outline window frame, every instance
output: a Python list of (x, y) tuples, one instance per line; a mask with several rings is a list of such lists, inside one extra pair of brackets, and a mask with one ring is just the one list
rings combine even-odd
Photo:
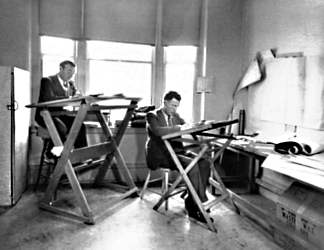
[[(167, 65), (177, 64), (178, 63), (173, 61), (169, 61), (167, 53), (168, 47), (172, 48), (192, 47), (196, 49), (196, 53), (195, 60), (190, 62), (186, 61), (177, 62), (179, 63), (182, 64), (193, 63), (194, 67), (193, 66), (194, 70), (192, 82), (192, 94), (189, 96), (191, 100), (191, 104), (194, 105), (195, 101), (195, 94), (194, 89), (195, 80), (197, 76), (198, 56), (198, 46), (169, 46), (163, 47), (163, 72), (161, 81), (157, 81), (161, 86), (156, 86), (156, 79), (154, 79), (156, 76), (157, 65), (156, 64), (156, 50), (157, 48), (153, 45), (148, 45), (151, 46), (151, 59), (149, 62), (145, 60), (134, 60), (110, 58), (106, 59), (100, 59), (100, 61), (118, 62), (133, 63), (149, 63), (151, 66), (150, 101), (151, 105), (154, 105), (154, 101), (158, 100), (162, 100), (163, 95), (166, 90), (168, 84), (166, 73)], [(50, 54), (42, 53), (42, 37), (47, 37), (57, 39), (65, 39), (73, 41), (73, 57), (60, 56), (60, 60), (71, 59), (76, 63), (77, 67), (75, 76), (77, 87), (85, 94), (89, 94), (90, 84), (90, 60), (94, 59), (96, 58), (89, 58), (88, 55), (87, 42), (91, 42), (91, 40), (82, 40), (82, 41), (71, 39), (57, 37), (51, 36), (40, 36), (41, 71), (41, 75), (45, 76), (43, 67), (44, 63), (44, 58)], [(194, 111), (192, 112), (189, 119), (190, 121), (194, 115)], [(180, 93), (185, 100), (187, 94)], [(57, 64), (57, 71), (52, 73), (54, 74), (58, 72), (59, 68)], [(108, 43), (114, 43), (109, 41), (104, 41)], [(193, 106), (189, 108), (193, 111)], [(133, 44), (136, 45), (143, 45), (141, 44)], [(122, 44), (127, 44), (125, 43), (119, 43)]]

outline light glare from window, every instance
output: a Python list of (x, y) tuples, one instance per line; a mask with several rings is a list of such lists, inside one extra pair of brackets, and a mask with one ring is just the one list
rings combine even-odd
[(166, 54), (165, 52), (166, 62), (182, 62), (186, 63), (191, 62), (196, 62), (197, 52), (197, 48), (192, 46), (171, 46), (165, 48)]
[(72, 58), (74, 54), (74, 41), (70, 39), (52, 37), (44, 36), (42, 37), (41, 38), (41, 50), (42, 54), (53, 55), (59, 56), (70, 57)]
[(152, 58), (152, 50), (153, 50), (152, 46), (135, 44), (117, 43), (98, 41), (90, 41), (87, 43), (88, 55), (87, 55), (89, 59), (104, 59), (115, 60), (134, 61), (151, 62)]
[(130, 97), (138, 97), (145, 98), (140, 102), (143, 103), (150, 104), (151, 84), (151, 64), (122, 62), (100, 61), (94, 60), (90, 60), (89, 74), (90, 76), (90, 94), (103, 93), (109, 96), (117, 94), (123, 94)]
[[(128, 97), (139, 97), (143, 99), (139, 102), (139, 106), (144, 106), (151, 105), (152, 66), (152, 57), (153, 47), (148, 45), (144, 45), (120, 43), (93, 41), (89, 41), (87, 44), (87, 53), (89, 65), (89, 93), (92, 94), (104, 93), (104, 95), (111, 96), (117, 94), (122, 94)], [(121, 110), (111, 110), (111, 121), (114, 125), (114, 120), (122, 120), (125, 112)], [(115, 104), (121, 104), (119, 100)]]

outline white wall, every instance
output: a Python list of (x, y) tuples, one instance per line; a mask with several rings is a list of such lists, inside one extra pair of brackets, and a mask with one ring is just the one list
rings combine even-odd
[(207, 48), (207, 56), (206, 75), (214, 77), (213, 89), (211, 93), (206, 93), (205, 114), (205, 118), (208, 120), (223, 120), (227, 119), (228, 115), (231, 111), (233, 102), (233, 93), (241, 75), (241, 48), (242, 38), (241, 34), (242, 26), (242, 13), (243, 1), (239, 0), (229, 0), (225, 1), (221, 0), (211, 0), (209, 3), (209, 10)]
[(15, 0), (2, 0), (0, 3), (0, 28), (1, 32), (0, 39), (0, 65), (5, 66), (14, 66), (25, 70), (30, 71), (31, 46), (31, 4), (30, 0), (23, 1)]
[[(257, 52), (272, 49), (278, 54), (302, 52), (306, 56), (323, 56), (324, 50), (324, 18), (323, 14), (324, 8), (324, 2), (320, 0), (311, 0), (313, 1), (303, 0), (300, 1), (288, 0), (283, 1), (279, 0), (244, 0), (242, 6), (242, 38), (241, 42), (242, 46), (241, 55), (237, 57), (241, 59), (241, 64), (240, 73), (243, 74), (256, 56)], [(255, 127), (261, 128), (276, 133), (284, 133), (287, 129), (291, 129), (284, 124), (264, 122), (256, 120), (249, 120), (249, 113), (247, 102), (250, 92), (246, 90), (241, 92), (236, 96), (235, 101), (236, 109), (244, 108), (247, 112), (247, 128), (248, 132), (254, 132)], [(235, 70), (233, 66), (229, 64), (221, 66), (222, 70), (227, 66), (231, 71)]]

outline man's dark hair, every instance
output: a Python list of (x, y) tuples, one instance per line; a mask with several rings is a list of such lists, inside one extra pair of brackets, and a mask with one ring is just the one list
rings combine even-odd
[(181, 95), (178, 93), (174, 91), (171, 91), (167, 92), (164, 96), (164, 100), (170, 101), (171, 100), (174, 98), (178, 101), (180, 102), (181, 100)]
[(66, 65), (71, 65), (72, 67), (76, 67), (76, 64), (73, 62), (68, 60), (64, 60), (66, 61), (61, 62), (59, 66), (63, 68), (64, 69)]

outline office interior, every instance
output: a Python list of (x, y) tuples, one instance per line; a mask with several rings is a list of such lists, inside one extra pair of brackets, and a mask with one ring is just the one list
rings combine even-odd
[[(301, 136), (321, 144), (324, 137), (322, 121), (323, 63), (323, 15), (324, 3), (319, 0), (308, 1), (252, 0), (98, 0), (25, 0), (1, 0), (0, 5), (0, 25), (2, 33), (0, 37), (0, 65), (4, 67), (13, 67), (28, 73), (24, 78), (25, 86), (14, 90), (25, 98), (26, 104), (37, 102), (41, 78), (43, 74), (43, 56), (41, 52), (41, 37), (46, 36), (70, 39), (77, 42), (74, 58), (77, 65), (76, 83), (85, 95), (92, 94), (87, 45), (89, 41), (101, 41), (152, 46), (150, 101), (143, 104), (159, 107), (164, 93), (168, 88), (165, 67), (165, 52), (169, 46), (192, 46), (196, 48), (196, 60), (194, 64), (193, 80), (191, 84), (190, 107), (185, 107), (189, 119), (195, 122), (202, 120), (211, 120), (220, 121), (239, 118), (240, 111), (245, 110), (244, 136), (256, 135), (262, 141), (268, 141), (281, 136)], [(302, 183), (311, 194), (322, 195), (321, 172), (316, 172), (316, 178), (309, 174), (307, 168), (296, 174), (291, 175), (278, 169), (264, 168), (260, 164), (267, 158), (262, 156), (258, 161), (258, 170), (262, 169), (262, 176), (252, 176), (257, 178), (255, 191), (264, 204), (270, 200), (273, 205), (274, 219), (269, 221), (255, 216), (260, 213), (250, 207), (244, 210), (252, 219), (253, 223), (259, 224), (270, 237), (268, 244), (285, 249), (322, 249), (324, 243), (320, 237), (323, 227), (323, 213), (317, 211), (317, 222), (315, 226), (319, 231), (298, 231), (298, 225), (289, 226), (279, 219), (278, 206), (283, 203), (289, 189), (297, 187), (293, 183)], [(24, 195), (35, 183), (42, 146), (42, 140), (36, 136), (33, 129), (35, 125), (34, 110), (28, 109), (26, 117), (15, 125), (16, 136), (21, 138), (24, 167), (23, 183), (18, 183), (21, 195), (15, 200), (11, 197), (11, 204), (6, 204), (5, 212), (0, 216), (6, 216), (7, 211), (17, 206)], [(126, 132), (121, 148), (126, 162), (134, 181), (140, 185), (144, 182), (147, 172), (143, 153), (146, 139), (145, 128), (130, 128)], [(3, 169), (11, 169), (12, 160), (10, 148), (10, 140), (3, 137), (1, 163)], [(227, 162), (236, 166), (243, 166), (244, 172), (251, 159), (236, 152), (228, 152)], [(250, 69), (257, 64), (259, 78), (246, 87), (241, 85)], [(95, 127), (88, 127), (88, 138), (90, 142), (100, 141), (101, 135)], [(208, 90), (202, 92), (199, 88), (199, 79), (209, 79)], [(12, 132), (8, 118), (1, 118), (1, 127)], [(268, 64), (261, 60), (260, 55), (272, 56)], [(233, 189), (237, 196), (244, 197), (245, 191)], [(314, 225), (312, 210), (307, 218), (311, 221), (307, 226)], [(92, 177), (91, 173), (80, 176), (81, 180), (86, 180)], [(239, 128), (234, 126), (230, 132), (237, 135)], [(316, 160), (322, 161), (321, 153), (315, 155)], [(307, 216), (300, 210), (295, 213), (301, 216)], [(8, 189), (5, 185), (0, 183), (2, 190)], [(305, 211), (309, 208), (300, 203)], [(188, 72), (179, 72), (184, 77)], [(203, 228), (202, 233), (209, 230)], [(19, 105), (20, 110), (25, 105)]]

